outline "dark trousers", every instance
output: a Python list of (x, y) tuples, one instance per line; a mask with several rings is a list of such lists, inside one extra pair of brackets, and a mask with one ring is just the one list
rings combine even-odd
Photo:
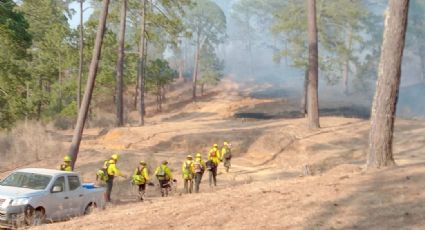
[(143, 201), (143, 197), (145, 193), (146, 188), (146, 184), (142, 184), (138, 185), (138, 187), (140, 199), (141, 200)]
[(106, 200), (107, 202), (111, 202), (111, 196), (113, 185), (114, 176), (109, 175), (109, 177), (107, 181), (106, 182), (107, 186), (106, 193)]
[(203, 173), (196, 173), (195, 176), (195, 192), (198, 193), (199, 191), (199, 189), (202, 178)]
[(146, 188), (146, 184), (140, 184), (139, 186), (138, 184), (139, 190), (139, 192), (144, 192)]
[(209, 184), (211, 187), (213, 182), (214, 184), (215, 187), (217, 185), (216, 180), (217, 171), (217, 167), (213, 167), (209, 172)]
[(184, 187), (185, 193), (192, 193), (193, 187), (193, 180), (191, 179), (184, 179)]
[(231, 166), (231, 160), (229, 159), (223, 159), (223, 164), (225, 168), (225, 171), (228, 172), (229, 172), (229, 170)]
[(168, 196), (168, 191), (170, 188), (169, 180), (159, 180), (159, 183), (162, 197), (163, 197), (166, 196), (164, 197)]

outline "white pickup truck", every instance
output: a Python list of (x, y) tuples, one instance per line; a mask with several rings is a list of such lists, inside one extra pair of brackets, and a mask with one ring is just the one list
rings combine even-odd
[(24, 225), (39, 225), (46, 221), (64, 220), (76, 216), (88, 214), (95, 208), (104, 208), (105, 204), (104, 195), (105, 189), (95, 187), (91, 184), (82, 184), (78, 173), (47, 169), (35, 168), (21, 169), (15, 170), (0, 182), (0, 227), (18, 227)]

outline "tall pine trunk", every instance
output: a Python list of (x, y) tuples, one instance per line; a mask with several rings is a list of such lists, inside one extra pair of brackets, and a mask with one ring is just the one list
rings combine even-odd
[(424, 52), (425, 54), (425, 49), (423, 48), (419, 49), (421, 50), (421, 54), (423, 55), (420, 55), (421, 71), (421, 75), (423, 82), (425, 79), (425, 58), (423, 56)]
[(201, 96), (204, 96), (205, 85), (203, 82), (201, 85)]
[(82, 137), (83, 131), (90, 105), (92, 95), (95, 83), (98, 66), (99, 61), (101, 53), (101, 48), (103, 40), (105, 30), (106, 20), (108, 13), (109, 0), (103, 0), (101, 13), (99, 19), (96, 37), (95, 43), (93, 51), (92, 58), (89, 70), (89, 73), (82, 103), (80, 108), (76, 125), (74, 132), (69, 154), (72, 158), (71, 166), (74, 170), (75, 163), (77, 159), (80, 145)]
[(123, 79), (124, 57), (124, 53), (126, 22), (127, 0), (122, 0), (122, 4), (120, 22), (119, 46), (118, 51), (117, 69), (116, 80), (116, 97), (115, 95), (116, 103), (116, 126), (119, 127), (123, 126), (124, 122), (123, 109)]
[(404, 47), (407, 24), (409, 0), (390, 0), (385, 21), (385, 27), (378, 73), (378, 77), (376, 85), (376, 90), (372, 107), (371, 118), (371, 126), (369, 140), (369, 151), (367, 159), (367, 168), (377, 168), (394, 165), (395, 164), (392, 149), (392, 145), (394, 126), (401, 74), (401, 66)]
[(139, 91), (138, 89), (140, 103), (139, 110), (140, 117), (139, 118), (139, 125), (142, 126), (144, 125), (145, 105), (144, 99), (145, 89), (145, 81), (144, 76), (145, 76), (144, 72), (145, 62), (145, 28), (146, 22), (145, 24), (146, 16), (146, 1), (142, 0), (141, 19), (142, 20), (141, 25), (141, 29), (140, 33), (141, 33), (139, 49), (139, 63), (138, 61), (139, 66), (138, 70), (139, 86)]
[(180, 82), (184, 82), (184, 61), (182, 57), (178, 62), (179, 62), (178, 67), (178, 76), (179, 74), (178, 81)]
[(309, 70), (308, 93), (307, 108), (309, 129), (316, 129), (320, 127), (319, 120), (318, 90), (318, 41), (317, 34), (316, 11), (316, 0), (307, 0), (307, 5), (308, 29), (309, 51), (309, 65), (308, 63)]
[(197, 83), (199, 64), (200, 48), (200, 36), (198, 32), (197, 38), (195, 55), (194, 66), (193, 75), (192, 82), (193, 80), (192, 87), (192, 98), (195, 102), (196, 99)]
[(307, 107), (308, 95), (308, 91), (309, 73), (308, 68), (306, 68), (304, 78), (303, 90), (303, 94), (301, 102), (301, 114), (305, 115), (303, 116), (306, 117), (307, 115)]
[(348, 33), (347, 40), (347, 47), (344, 64), (343, 73), (343, 86), (344, 94), (348, 95), (349, 93), (349, 83), (350, 65), (350, 59), (352, 47), (353, 35), (351, 29)]
[(78, 72), (77, 89), (77, 109), (78, 111), (81, 105), (81, 86), (82, 82), (83, 66), (84, 57), (83, 54), (84, 43), (83, 16), (83, 6), (84, 0), (80, 0), (80, 30), (79, 53), (79, 68)]

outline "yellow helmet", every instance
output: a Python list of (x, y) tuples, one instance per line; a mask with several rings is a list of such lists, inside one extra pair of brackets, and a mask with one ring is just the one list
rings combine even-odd
[(196, 155), (196, 158), (201, 158), (201, 153), (196, 153), (195, 157)]
[(68, 155), (67, 154), (64, 158), (64, 162), (70, 162), (71, 161), (71, 157)]
[(214, 144), (213, 147), (218, 147), (218, 144)]
[(118, 160), (119, 159), (119, 155), (118, 154), (114, 154), (110, 157), (114, 160)]
[(187, 155), (187, 157), (185, 158), (189, 159), (193, 159), (192, 155)]
[(146, 162), (142, 160), (138, 163), (140, 163), (140, 165), (146, 165)]
[(223, 144), (223, 145), (227, 146), (228, 144), (229, 143), (225, 141)]

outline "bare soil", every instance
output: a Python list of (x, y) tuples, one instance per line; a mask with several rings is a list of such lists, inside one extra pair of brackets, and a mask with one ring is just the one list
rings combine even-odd
[[(87, 182), (94, 181), (95, 172), (113, 152), (122, 154), (117, 166), (129, 176), (141, 159), (147, 161), (152, 172), (161, 160), (167, 159), (178, 181), (176, 189), (169, 198), (161, 198), (156, 187), (149, 187), (145, 202), (138, 202), (135, 189), (126, 179), (119, 179), (114, 188), (113, 203), (104, 210), (98, 210), (92, 215), (75, 218), (69, 221), (49, 224), (34, 229), (214, 229), (422, 229), (425, 222), (425, 176), (425, 123), (421, 120), (397, 120), (394, 144), (394, 153), (398, 167), (366, 171), (364, 167), (368, 139), (369, 121), (353, 112), (350, 118), (331, 113), (321, 119), (321, 129), (314, 131), (308, 129), (304, 118), (273, 117), (266, 119), (259, 117), (239, 117), (234, 115), (243, 112), (259, 112), (267, 115), (270, 107), (274, 110), (297, 111), (297, 104), (289, 99), (257, 98), (249, 96), (255, 89), (268, 90), (261, 86), (246, 88), (231, 82), (225, 82), (195, 103), (187, 102), (190, 92), (181, 88), (169, 95), (165, 112), (149, 117), (145, 127), (126, 127), (106, 130), (89, 129), (83, 142), (76, 168)], [(232, 142), (234, 156), (231, 171), (227, 174), (220, 165), (217, 187), (210, 188), (205, 175), (199, 194), (182, 194), (180, 167), (187, 153), (201, 152), (205, 158), (208, 148), (214, 143), (220, 144), (226, 140)], [(38, 167), (55, 167), (60, 164), (61, 156), (33, 164)], [(66, 145), (72, 132), (66, 131), (57, 134)], [(311, 170), (312, 176), (303, 176), (303, 168), (307, 165)], [(337, 112), (338, 105), (332, 104)], [(180, 99), (172, 99), (178, 94)]]

